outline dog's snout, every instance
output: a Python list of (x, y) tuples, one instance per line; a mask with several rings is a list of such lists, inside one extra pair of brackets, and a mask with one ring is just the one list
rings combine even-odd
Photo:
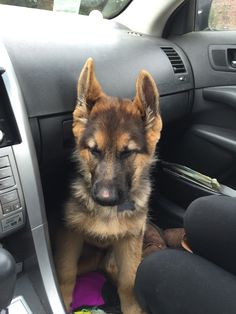
[(95, 201), (101, 205), (106, 206), (113, 206), (118, 204), (119, 202), (119, 194), (117, 188), (113, 182), (97, 182), (94, 184), (93, 191), (93, 196)]

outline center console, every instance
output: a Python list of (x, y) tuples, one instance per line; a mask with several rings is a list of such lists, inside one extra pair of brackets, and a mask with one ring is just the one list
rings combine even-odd
[(12, 148), (13, 145), (20, 144), (21, 140), (19, 132), (9, 99), (2, 76), (5, 71), (2, 67), (0, 73), (1, 73), (0, 82), (0, 159), (0, 239), (16, 231), (25, 225), (25, 206), (23, 194), (16, 163)]
[[(64, 314), (65, 312), (58, 290), (54, 267), (49, 240), (48, 229), (43, 196), (37, 159), (28, 119), (24, 103), (14, 70), (6, 50), (0, 40), (0, 246), (11, 253), (16, 262), (17, 276), (13, 302), (9, 308), (9, 313), (43, 313), (48, 314), (53, 313)], [(25, 310), (21, 312), (23, 306)]]
[(11, 147), (0, 148), (0, 239), (17, 230), (25, 225), (25, 218), (26, 212), (25, 205), (24, 201), (23, 194), (13, 153)]

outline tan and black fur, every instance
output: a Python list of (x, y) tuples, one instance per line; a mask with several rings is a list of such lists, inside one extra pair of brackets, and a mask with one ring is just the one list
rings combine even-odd
[[(136, 83), (136, 95), (133, 101), (126, 99), (120, 99), (107, 96), (103, 91), (95, 76), (93, 61), (90, 57), (83, 68), (79, 78), (77, 91), (78, 95), (77, 104), (73, 114), (73, 131), (76, 142), (75, 157), (79, 164), (78, 178), (73, 182), (71, 196), (65, 207), (65, 228), (61, 233), (58, 248), (55, 259), (59, 282), (66, 307), (69, 309), (73, 288), (77, 274), (101, 267), (105, 267), (117, 284), (121, 303), (122, 313), (127, 314), (138, 314), (142, 312), (135, 299), (133, 292), (134, 282), (137, 268), (141, 260), (143, 237), (145, 229), (150, 189), (149, 169), (155, 160), (154, 154), (156, 145), (160, 137), (162, 123), (159, 111), (159, 95), (154, 80), (148, 72), (141, 70)], [(100, 248), (93, 250), (94, 246)]]

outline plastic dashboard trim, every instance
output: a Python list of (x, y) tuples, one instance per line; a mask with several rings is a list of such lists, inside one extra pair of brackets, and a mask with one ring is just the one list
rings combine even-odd
[(52, 313), (64, 314), (65, 312), (60, 296), (57, 283), (49, 241), (48, 230), (45, 212), (45, 208), (39, 172), (35, 150), (23, 99), (21, 93), (11, 61), (3, 44), (0, 41), (0, 55), (1, 65), (6, 71), (2, 76), (16, 120), (22, 140), (22, 143), (12, 146), (12, 148), (16, 161), (22, 187), (29, 220), (36, 252), (39, 266), (43, 282), (51, 308)]

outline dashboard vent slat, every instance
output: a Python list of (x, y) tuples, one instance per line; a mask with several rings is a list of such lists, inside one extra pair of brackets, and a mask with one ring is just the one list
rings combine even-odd
[(185, 73), (186, 71), (186, 69), (182, 60), (179, 55), (173, 47), (161, 47), (161, 48), (167, 56), (170, 61), (171, 64), (173, 69), (174, 73), (178, 74), (181, 73)]

